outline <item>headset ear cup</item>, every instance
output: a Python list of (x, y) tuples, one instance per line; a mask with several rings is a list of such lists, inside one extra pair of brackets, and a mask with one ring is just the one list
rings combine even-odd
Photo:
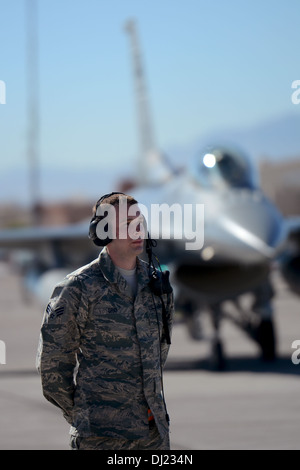
[(93, 242), (96, 246), (103, 246), (103, 247), (107, 245), (112, 241), (111, 239), (107, 237), (108, 238), (101, 240), (103, 239), (98, 238), (96, 231), (98, 223), (99, 223), (99, 218), (95, 218), (90, 222), (89, 233), (89, 237)]
[(108, 245), (112, 240), (110, 239), (102, 240), (98, 238), (94, 240), (93, 241), (96, 246), (103, 247)]
[(104, 246), (108, 245), (108, 243), (112, 240), (102, 240), (98, 238), (97, 238), (93, 240), (93, 242), (96, 246), (100, 247), (104, 247)]
[(90, 223), (89, 230), (89, 238), (93, 240), (94, 242), (94, 238), (96, 237), (96, 227), (98, 222), (93, 218)]
[[(102, 239), (98, 238), (96, 231), (97, 227), (98, 224), (101, 219), (95, 215), (92, 219), (90, 223), (89, 230), (89, 238), (93, 241), (95, 245), (100, 246), (105, 246), (109, 244), (109, 243), (113, 240), (108, 237), (104, 239)], [(98, 207), (104, 200), (113, 195), (121, 195), (126, 196), (126, 194), (122, 192), (112, 192), (102, 196), (96, 203), (96, 207)]]

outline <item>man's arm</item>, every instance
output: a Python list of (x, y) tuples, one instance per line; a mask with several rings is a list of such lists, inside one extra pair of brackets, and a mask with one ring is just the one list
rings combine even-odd
[(67, 421), (71, 423), (72, 416), (74, 385), (74, 370), (77, 360), (77, 352), (79, 348), (80, 340), (80, 331), (77, 320), (81, 303), (81, 290), (79, 281), (73, 278), (67, 278), (55, 288), (44, 314), (37, 357), (37, 366), (41, 376), (44, 397), (53, 404), (61, 408)]
[[(174, 315), (174, 299), (173, 292), (167, 295), (167, 303), (165, 304), (166, 310), (166, 315), (168, 327), (170, 337), (171, 339), (172, 334), (172, 330)], [(165, 332), (163, 332), (161, 349), (162, 359), (162, 365), (164, 366), (165, 363), (167, 358), (170, 346), (167, 342), (167, 338)]]

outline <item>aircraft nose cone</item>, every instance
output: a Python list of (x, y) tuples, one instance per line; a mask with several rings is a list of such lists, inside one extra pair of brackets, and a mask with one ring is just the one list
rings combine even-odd
[[(240, 194), (240, 198), (236, 201), (225, 210), (220, 218), (220, 225), (227, 234), (235, 239), (236, 247), (241, 245), (247, 248), (250, 256), (255, 258), (255, 254), (270, 258), (274, 256), (274, 252), (281, 240), (282, 232), (282, 219), (280, 214), (274, 205), (260, 193), (250, 194)], [(245, 248), (243, 253), (245, 256)]]
[(238, 222), (246, 229), (260, 239), (269, 246), (274, 247), (277, 245), (280, 235), (282, 224), (282, 219), (276, 207), (268, 200), (263, 196), (258, 193), (256, 196), (255, 194), (250, 198), (246, 199), (243, 204), (241, 200), (241, 205), (236, 207), (233, 211), (233, 217)]

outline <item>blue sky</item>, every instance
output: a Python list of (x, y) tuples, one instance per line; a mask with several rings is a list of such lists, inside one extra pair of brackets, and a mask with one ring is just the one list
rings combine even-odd
[[(291, 102), (291, 83), (300, 78), (299, 59), (300, 30), (299, 25), (300, 4), (298, 0), (254, 0), (250, 2), (235, 0), (37, 0), (39, 25), (39, 63), (40, 163), (42, 168), (66, 168), (83, 169), (88, 166), (97, 170), (109, 167), (117, 167), (132, 162), (137, 156), (139, 144), (129, 39), (124, 30), (124, 24), (129, 17), (136, 19), (147, 79), (148, 91), (157, 144), (164, 149), (177, 145), (183, 145), (216, 129), (249, 126), (274, 116), (300, 111)], [(6, 82), (6, 105), (0, 105), (0, 171), (26, 168), (27, 117), (25, 0), (0, 0), (0, 79)]]

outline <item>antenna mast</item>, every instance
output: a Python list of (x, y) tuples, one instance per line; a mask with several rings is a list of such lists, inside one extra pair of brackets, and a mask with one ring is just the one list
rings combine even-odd
[(134, 20), (131, 19), (126, 22), (125, 27), (126, 32), (129, 34), (131, 42), (132, 57), (134, 76), (136, 89), (137, 105), (138, 122), (140, 129), (140, 135), (141, 155), (145, 156), (149, 152), (155, 150), (154, 141), (153, 129), (150, 117), (149, 105), (147, 97), (146, 84), (139, 44), (136, 25)]
[(39, 189), (38, 146), (39, 142), (39, 91), (38, 68), (38, 29), (37, 6), (37, 0), (27, 0), (26, 5), (27, 49), (27, 78), (28, 100), (28, 120), (27, 153), (29, 168), (29, 187), (32, 216), (32, 224), (38, 224), (40, 217), (40, 208), (39, 204), (40, 200)]

